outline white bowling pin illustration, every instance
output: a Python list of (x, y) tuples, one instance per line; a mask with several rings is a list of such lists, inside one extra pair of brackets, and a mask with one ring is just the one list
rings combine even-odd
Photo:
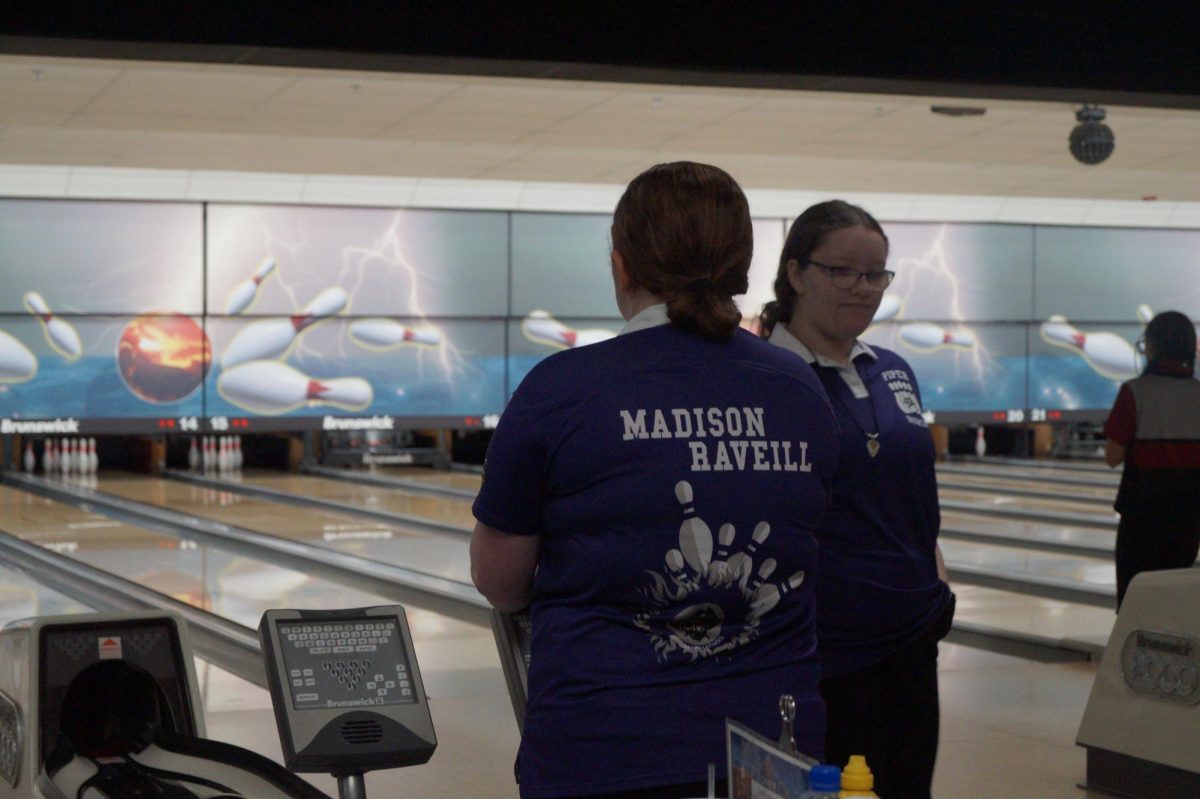
[(1115, 380), (1126, 380), (1137, 376), (1140, 366), (1139, 359), (1134, 348), (1129, 342), (1117, 335), (1109, 332), (1082, 333), (1061, 316), (1055, 314), (1040, 326), (1041, 337), (1049, 343), (1075, 352), (1081, 355), (1093, 370), (1105, 377)]
[(0, 382), (22, 382), (32, 379), (36, 374), (38, 366), (37, 360), (33, 353), (19, 340), (0, 329)]
[(371, 384), (363, 379), (355, 377), (329, 378), (312, 378), (285, 364), (273, 361), (253, 361), (223, 371), (217, 381), (218, 392), (229, 402), (251, 412), (266, 414), (280, 414), (306, 405), (331, 406), (353, 411), (364, 410), (374, 399)]
[(52, 473), (58, 466), (58, 459), (56, 442), (52, 439), (48, 439), (46, 443), (43, 456), (43, 470), (47, 473)]
[(321, 292), (299, 313), (287, 318), (266, 319), (250, 323), (239, 331), (229, 343), (221, 357), (221, 367), (228, 369), (250, 361), (274, 359), (285, 354), (302, 331), (324, 318), (342, 312), (348, 301), (348, 294), (339, 287), (331, 287)]
[(805, 578), (805, 571), (801, 570), (794, 573), (782, 585), (764, 584), (757, 590), (751, 603), (751, 617), (758, 618), (768, 612), (786, 595), (800, 586)]
[(50, 310), (45, 300), (38, 292), (30, 291), (24, 295), (24, 303), (27, 309), (41, 320), (46, 338), (51, 347), (66, 359), (73, 361), (79, 358), (82, 353), (82, 345), (79, 335), (70, 323), (54, 315)]
[(712, 555), (712, 536), (708, 525), (694, 513), (692, 485), (686, 481), (678, 481), (675, 487), (676, 499), (682, 507), (685, 518), (680, 527), (679, 534), (679, 548), (687, 564), (698, 574), (704, 574)]
[(968, 330), (950, 331), (937, 324), (926, 322), (915, 322), (903, 325), (899, 330), (899, 336), (904, 342), (917, 349), (926, 350), (934, 349), (945, 346), (951, 346), (968, 350), (976, 345), (976, 336)]
[(748, 587), (748, 592), (752, 595), (756, 594), (761, 586), (770, 576), (774, 571), (776, 567), (776, 560), (769, 558), (762, 563), (755, 578), (753, 579)]
[(665, 560), (670, 576), (678, 582), (684, 580), (683, 569), (685, 564), (682, 553), (677, 549), (670, 549), (665, 556)]
[(441, 343), (441, 335), (439, 331), (431, 327), (412, 328), (389, 319), (363, 319), (349, 325), (349, 336), (358, 344), (364, 348), (382, 350), (390, 349), (406, 343), (435, 346)]
[(24, 450), (22, 465), (25, 472), (33, 472), (36, 466), (36, 457), (33, 450), (32, 443), (27, 441)]
[(974, 447), (975, 454), (980, 458), (984, 457), (987, 451), (987, 447), (984, 430), (982, 426), (978, 427)]
[(889, 320), (895, 318), (898, 314), (901, 308), (901, 302), (897, 296), (892, 294), (884, 294), (872, 320), (872, 324)]
[(256, 297), (260, 284), (276, 268), (276, 260), (268, 255), (261, 263), (252, 277), (236, 285), (228, 296), (225, 313), (229, 315), (237, 315), (242, 313), (249, 307)]
[(745, 551), (736, 553), (729, 558), (726, 567), (727, 574), (730, 580), (736, 580), (743, 583), (748, 580), (753, 570), (753, 560), (751, 556), (756, 552), (758, 547), (766, 540), (770, 532), (770, 525), (763, 520), (756, 525), (751, 535), (751, 540), (748, 544)]
[(563, 349), (568, 349), (591, 344), (614, 338), (616, 333), (603, 329), (574, 330), (556, 319), (548, 312), (541, 310), (536, 310), (529, 313), (522, 322), (522, 332), (529, 339), (536, 342)]
[(725, 523), (718, 529), (718, 546), (716, 555), (707, 570), (707, 581), (710, 586), (716, 586), (723, 583), (728, 582), (727, 560), (729, 555), (729, 549), (735, 536), (735, 527), (731, 524)]

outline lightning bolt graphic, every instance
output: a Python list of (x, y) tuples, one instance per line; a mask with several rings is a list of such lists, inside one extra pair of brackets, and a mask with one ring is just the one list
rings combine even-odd
[[(928, 248), (918, 256), (901, 257), (896, 261), (897, 281), (901, 285), (902, 307), (906, 307), (920, 286), (926, 292), (935, 286), (940, 290), (944, 286), (948, 288), (947, 294), (949, 298), (947, 318), (962, 326), (967, 317), (962, 307), (962, 297), (966, 284), (956, 275), (944, 244), (949, 225), (942, 225)], [(986, 370), (999, 366), (997, 360), (976, 337), (976, 344), (968, 349), (952, 348), (956, 376), (964, 369), (969, 370), (979, 385), (984, 386)], [(892, 330), (891, 347), (896, 348), (899, 325)]]

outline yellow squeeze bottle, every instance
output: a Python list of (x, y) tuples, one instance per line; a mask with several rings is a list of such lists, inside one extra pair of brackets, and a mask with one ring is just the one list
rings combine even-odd
[(863, 755), (852, 755), (842, 773), (840, 797), (844, 799), (848, 797), (869, 797), (873, 799), (879, 799), (878, 795), (873, 792), (873, 775)]

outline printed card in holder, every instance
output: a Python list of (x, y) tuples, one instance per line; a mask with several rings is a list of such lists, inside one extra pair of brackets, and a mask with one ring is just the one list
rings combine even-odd
[(735, 721), (726, 718), (728, 795), (732, 799), (788, 799), (799, 796), (808, 789), (810, 770), (818, 762), (801, 754), (785, 751), (776, 743)]

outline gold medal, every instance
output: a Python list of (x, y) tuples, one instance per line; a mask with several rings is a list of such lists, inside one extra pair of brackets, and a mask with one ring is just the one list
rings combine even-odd
[(867, 444), (866, 444), (868, 452), (871, 458), (874, 458), (877, 454), (880, 448), (880, 444), (878, 440), (879, 434), (877, 433), (869, 433), (867, 436)]

